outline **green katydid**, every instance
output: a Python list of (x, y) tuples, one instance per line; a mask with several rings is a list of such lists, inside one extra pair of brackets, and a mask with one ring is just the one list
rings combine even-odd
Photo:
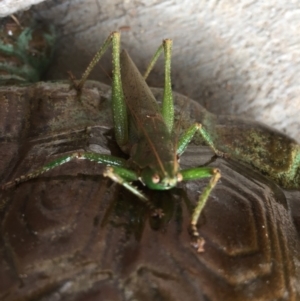
[[(143, 201), (153, 210), (154, 207), (145, 195), (131, 183), (138, 180), (151, 189), (160, 190), (167, 190), (176, 186), (178, 182), (206, 178), (211, 178), (208, 184), (200, 196), (192, 216), (190, 224), (190, 232), (194, 246), (201, 252), (204, 240), (200, 236), (196, 226), (202, 210), (212, 190), (217, 183), (221, 175), (218, 169), (210, 167), (199, 167), (180, 170), (178, 160), (179, 156), (183, 153), (197, 131), (201, 133), (204, 139), (208, 142), (205, 132), (200, 124), (193, 124), (178, 141), (174, 134), (174, 108), (171, 84), (171, 55), (172, 41), (168, 39), (159, 47), (152, 59), (145, 75), (146, 78), (159, 56), (163, 51), (165, 56), (165, 73), (164, 96), (161, 110), (159, 107), (150, 89), (125, 50), (120, 53), (120, 36), (119, 32), (113, 32), (104, 43), (93, 59), (83, 75), (81, 81), (75, 85), (79, 93), (89, 74), (110, 45), (112, 44), (113, 70), (112, 87), (112, 105), (114, 128), (116, 140), (121, 149), (131, 157), (128, 161), (114, 156), (88, 152), (79, 152), (67, 155), (53, 161), (41, 168), (7, 183), (1, 187), (5, 189), (38, 176), (45, 172), (74, 159), (84, 159), (107, 165), (103, 175), (122, 185)], [(153, 214), (160, 215), (160, 211), (156, 209)]]

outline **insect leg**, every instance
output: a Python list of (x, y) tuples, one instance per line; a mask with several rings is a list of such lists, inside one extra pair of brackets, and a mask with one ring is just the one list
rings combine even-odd
[(183, 180), (195, 180), (208, 177), (211, 177), (210, 181), (202, 193), (199, 198), (196, 206), (193, 212), (192, 217), (190, 224), (190, 233), (192, 237), (193, 241), (193, 245), (198, 249), (198, 253), (203, 251), (203, 244), (204, 240), (200, 236), (196, 226), (202, 210), (206, 203), (211, 192), (216, 185), (221, 176), (220, 170), (216, 168), (204, 167), (197, 168), (193, 168), (180, 171), (183, 177)]
[(165, 61), (165, 74), (164, 89), (164, 93), (162, 105), (162, 115), (169, 131), (171, 133), (173, 129), (174, 121), (174, 107), (172, 90), (171, 81), (171, 60), (172, 44), (172, 40), (168, 39), (165, 39), (152, 58), (144, 76), (145, 80), (147, 78), (162, 51), (164, 51)]
[(137, 174), (133, 171), (126, 168), (116, 166), (112, 167), (113, 166), (108, 166), (104, 172), (103, 175), (106, 177), (108, 177), (115, 182), (121, 185), (130, 191), (146, 204), (148, 208), (152, 211), (154, 216), (159, 216), (160, 218), (163, 214), (161, 209), (156, 208), (142, 192), (138, 190), (138, 188), (132, 185), (131, 182), (136, 181), (139, 179)]
[(13, 180), (2, 185), (1, 189), (6, 190), (15, 186), (21, 183), (37, 177), (45, 173), (46, 172), (73, 160), (76, 159), (83, 159), (91, 161), (102, 164), (106, 164), (108, 165), (103, 173), (104, 176), (109, 178), (123, 186), (134, 194), (147, 205), (150, 210), (153, 211), (153, 215), (162, 216), (162, 210), (155, 208), (153, 204), (150, 202), (146, 196), (129, 182), (140, 180), (135, 172), (124, 167), (126, 164), (126, 160), (110, 155), (100, 154), (89, 152), (78, 152), (72, 154), (66, 155), (50, 162), (41, 168), (35, 170), (27, 174), (21, 176)]
[(205, 141), (212, 149), (215, 153), (217, 155), (221, 157), (226, 157), (226, 154), (216, 149), (213, 142), (210, 138), (210, 136), (203, 127), (200, 123), (195, 123), (187, 129), (185, 133), (183, 134), (178, 143), (177, 153), (178, 157), (182, 155), (193, 138), (196, 132), (198, 130)]
[(78, 90), (81, 90), (84, 85), (84, 84), (91, 72), (99, 61), (108, 48), (111, 44), (115, 38), (116, 35), (118, 35), (120, 34), (116, 32), (112, 32), (108, 37), (100, 48), (95, 55), (92, 60), (89, 64), (82, 76), (79, 82), (77, 83), (75, 88)]
[(108, 166), (104, 172), (103, 175), (106, 177), (108, 177), (115, 182), (123, 186), (134, 194), (138, 197), (143, 201), (147, 202), (148, 201), (147, 197), (142, 194), (137, 188), (133, 186), (130, 182), (139, 180), (137, 174), (133, 171), (125, 168)]
[(145, 80), (146, 80), (148, 76), (152, 70), (156, 62), (164, 49), (163, 44), (159, 46), (159, 47), (151, 59), (146, 71), (143, 76)]
[(0, 189), (6, 190), (17, 185), (18, 184), (29, 180), (35, 178), (44, 173), (55, 168), (75, 159), (86, 159), (90, 161), (94, 161), (98, 163), (113, 165), (118, 166), (123, 166), (126, 164), (126, 160), (116, 157), (109, 155), (100, 155), (102, 154), (84, 152), (82, 153), (79, 152), (67, 155), (66, 155), (50, 162), (44, 166), (29, 173), (21, 176), (17, 178), (12, 181), (5, 183)]
[(124, 99), (120, 69), (120, 32), (112, 32), (99, 50), (94, 57), (84, 73), (80, 81), (76, 86), (76, 90), (80, 91), (92, 70), (106, 51), (108, 47), (112, 44), (113, 73), (112, 84), (112, 107), (113, 113), (114, 129), (116, 140), (119, 146), (125, 145), (128, 141), (128, 120), (126, 106)]

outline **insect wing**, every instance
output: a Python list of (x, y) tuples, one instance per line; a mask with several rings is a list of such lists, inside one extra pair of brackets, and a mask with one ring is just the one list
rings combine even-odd
[[(145, 81), (127, 53), (124, 49), (121, 54), (121, 74), (125, 101), (129, 111), (130, 119), (133, 124), (129, 129), (136, 129), (138, 146), (133, 148), (131, 155), (133, 160), (141, 167), (150, 166), (160, 168), (163, 172), (166, 164), (172, 167), (174, 158), (175, 151), (174, 144), (172, 140), (160, 111), (160, 109), (153, 95)], [(128, 136), (132, 137), (134, 135), (131, 134)]]

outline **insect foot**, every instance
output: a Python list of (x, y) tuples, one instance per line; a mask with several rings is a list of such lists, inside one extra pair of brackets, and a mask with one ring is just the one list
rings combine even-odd
[(196, 237), (195, 240), (192, 240), (191, 244), (193, 248), (194, 246), (195, 250), (196, 248), (198, 253), (203, 253), (205, 251), (204, 246), (205, 242), (204, 238), (200, 237), (199, 236), (196, 240)]
[(198, 253), (202, 253), (206, 250), (204, 250), (205, 239), (202, 237), (200, 237), (199, 233), (196, 227), (196, 225), (191, 223), (189, 226), (188, 231), (191, 237), (191, 246), (196, 249)]

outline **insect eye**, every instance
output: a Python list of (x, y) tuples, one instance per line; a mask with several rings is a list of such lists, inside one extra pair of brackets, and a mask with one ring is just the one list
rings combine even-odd
[(158, 174), (154, 174), (152, 177), (152, 182), (155, 184), (159, 183), (160, 179), (159, 175)]

